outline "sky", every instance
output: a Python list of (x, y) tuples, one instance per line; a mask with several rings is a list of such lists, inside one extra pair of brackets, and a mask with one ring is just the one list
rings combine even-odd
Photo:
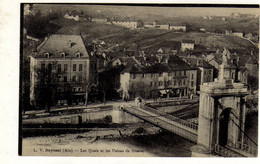
[[(63, 5), (62, 9), (63, 8), (73, 8), (82, 9), (90, 12), (96, 14), (102, 14), (107, 15), (105, 14), (115, 13), (122, 16), (133, 16), (143, 14), (153, 14), (167, 16), (173, 17), (176, 16), (230, 16), (232, 12), (233, 13), (249, 14), (253, 14), (254, 15), (259, 14), (259, 8), (227, 8), (205, 7), (169, 7), (165, 6), (161, 7), (143, 6), (123, 6), (103, 5)], [(50, 7), (50, 5), (43, 5), (47, 7), (46, 8)], [(60, 5), (56, 5), (56, 8), (59, 8)]]

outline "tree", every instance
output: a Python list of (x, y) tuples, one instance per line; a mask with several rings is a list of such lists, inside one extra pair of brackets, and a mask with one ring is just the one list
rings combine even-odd
[(36, 107), (38, 108), (42, 108), (44, 107), (48, 113), (50, 111), (50, 107), (56, 104), (57, 95), (57, 91), (58, 75), (57, 71), (55, 70), (56, 66), (56, 62), (52, 62), (54, 63), (49, 63), (47, 68), (43, 67), (41, 68), (37, 67), (33, 68), (35, 69), (36, 82), (34, 90), (35, 94), (35, 99)]

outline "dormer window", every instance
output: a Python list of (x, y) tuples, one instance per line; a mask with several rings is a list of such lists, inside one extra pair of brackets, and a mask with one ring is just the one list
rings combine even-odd
[(51, 57), (49, 56), (51, 55), (47, 52), (43, 54), (45, 55), (44, 56), (47, 58)]
[(78, 52), (76, 55), (79, 59), (81, 57), (81, 53)]
[(64, 52), (62, 53), (61, 54), (61, 58), (65, 58), (66, 54)]

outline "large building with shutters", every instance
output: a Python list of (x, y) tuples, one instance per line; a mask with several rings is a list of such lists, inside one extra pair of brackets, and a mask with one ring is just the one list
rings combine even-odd
[(164, 97), (187, 96), (192, 94), (196, 94), (197, 73), (197, 69), (191, 67), (179, 57), (175, 55), (158, 55), (152, 56), (145, 57), (141, 60), (136, 59), (137, 63), (129, 65), (121, 72), (120, 79), (120, 85), (121, 97), (124, 99), (131, 99), (139, 96), (145, 98), (155, 98), (160, 96)]
[[(30, 75), (31, 79), (30, 92), (30, 98), (32, 105), (35, 101), (35, 86), (39, 81), (36, 70), (39, 71), (43, 71), (47, 69), (57, 74), (57, 92), (58, 97), (57, 102), (59, 104), (65, 104), (69, 103), (76, 104), (84, 103), (85, 99), (86, 86), (93, 83), (93, 84), (97, 83), (97, 71), (99, 67), (102, 67), (102, 63), (100, 62), (99, 57), (92, 52), (88, 49), (80, 35), (51, 35), (44, 40), (34, 51), (30, 57)], [(70, 103), (65, 97), (65, 93), (68, 93), (68, 89), (71, 96)]]

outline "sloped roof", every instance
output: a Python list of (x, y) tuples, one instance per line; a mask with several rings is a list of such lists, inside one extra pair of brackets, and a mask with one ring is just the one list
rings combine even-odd
[(193, 44), (196, 42), (194, 40), (182, 39), (182, 43), (186, 43)]
[(250, 56), (246, 62), (246, 64), (258, 64), (256, 60), (255, 60)]
[(187, 62), (188, 63), (189, 63), (191, 67), (195, 68), (198, 67), (209, 68), (213, 68), (213, 66), (209, 64), (209, 63), (204, 60), (200, 58), (193, 58), (185, 57), (185, 59)]
[[(133, 73), (156, 73), (169, 72), (179, 70), (190, 70), (194, 69), (192, 68), (185, 62), (180, 58), (177, 56), (172, 55), (170, 56), (164, 56), (162, 60), (168, 59), (168, 62), (155, 63), (147, 62), (152, 64), (148, 66), (135, 64), (127, 66), (123, 71), (124, 74), (124, 72)], [(154, 60), (158, 61), (158, 58), (155, 56), (152, 56), (148, 57), (147, 57), (146, 61), (148, 61)], [(151, 60), (150, 59), (151, 57)]]
[(89, 54), (84, 44), (82, 37), (79, 35), (63, 35), (53, 34), (55, 35), (51, 35), (40, 44), (37, 48), (37, 52), (34, 57), (36, 58), (40, 58), (45, 56), (43, 55), (48, 52), (50, 54), (50, 58), (55, 57), (60, 57), (62, 52), (66, 54), (66, 57), (76, 57), (76, 53), (80, 53), (82, 58), (88, 58), (89, 56)]

